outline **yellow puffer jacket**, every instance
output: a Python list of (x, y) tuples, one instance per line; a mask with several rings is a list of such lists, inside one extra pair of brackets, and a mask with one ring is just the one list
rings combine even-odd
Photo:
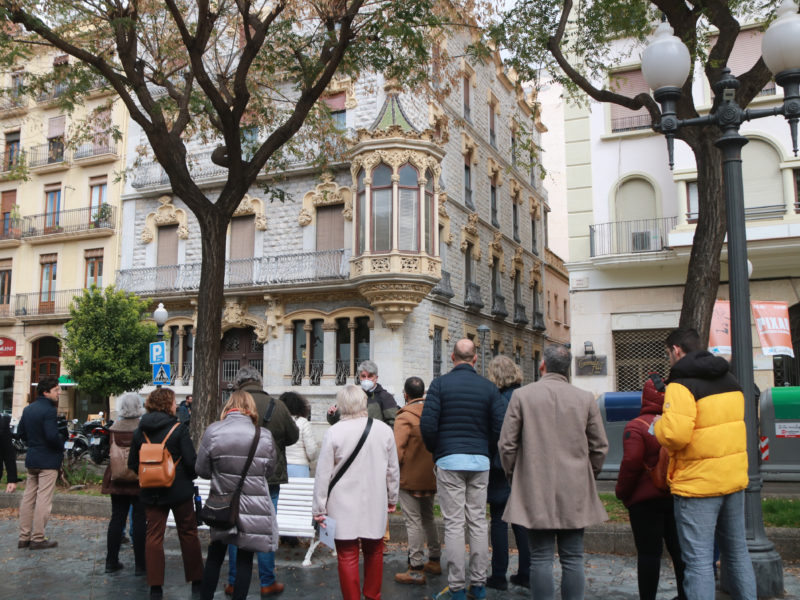
[(746, 429), (744, 419), (744, 398), (739, 384), (730, 372), (727, 361), (706, 351), (695, 351), (686, 355), (672, 367), (667, 388), (662, 417), (655, 425), (654, 431), (658, 441), (670, 451), (668, 480), (672, 494), (689, 497), (704, 497), (725, 495), (745, 489), (748, 483), (746, 443)]

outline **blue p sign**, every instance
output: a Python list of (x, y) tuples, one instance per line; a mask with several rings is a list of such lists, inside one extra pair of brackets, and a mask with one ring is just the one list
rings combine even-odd
[(162, 341), (158, 342), (154, 342), (150, 344), (150, 364), (157, 364), (164, 363), (166, 358), (166, 342)]

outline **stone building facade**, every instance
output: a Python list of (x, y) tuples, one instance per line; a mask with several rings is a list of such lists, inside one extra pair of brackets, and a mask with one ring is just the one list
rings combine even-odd
[[(269, 393), (295, 389), (312, 400), (312, 418), (319, 421), (340, 385), (354, 381), (356, 364), (369, 357), (378, 364), (380, 382), (400, 400), (404, 379), (415, 374), (427, 382), (450, 369), (452, 345), (461, 337), (473, 337), (487, 357), (502, 352), (519, 362), (528, 381), (534, 379), (545, 336), (543, 305), (546, 258), (543, 223), (548, 204), (541, 182), (516, 156), (521, 130), (531, 131), (537, 147), (544, 131), (535, 106), (505, 70), (499, 59), (473, 65), (462, 58), (457, 65), (452, 91), (443, 102), (428, 101), (423, 95), (406, 93), (378, 75), (333, 82), (325, 98), (338, 122), (351, 132), (348, 152), (333, 158), (329, 170), (319, 173), (300, 163), (290, 168), (281, 184), (294, 201), (274, 202), (255, 185), (235, 213), (229, 233), (220, 367), (220, 395), (228, 394), (235, 371), (246, 363), (261, 369)], [(201, 247), (197, 222), (178, 197), (173, 195), (158, 163), (138, 166), (123, 195), (122, 257), (117, 286), (164, 303), (170, 315), (167, 325), (175, 390), (182, 396), (191, 390)], [(193, 167), (197, 182), (211, 193), (226, 178), (223, 170), (209, 162), (210, 148), (199, 148)], [(464, 56), (465, 40), (448, 39), (439, 47), (451, 56)], [(141, 143), (133, 124), (128, 147)], [(482, 341), (477, 329), (482, 324), (491, 330)]]

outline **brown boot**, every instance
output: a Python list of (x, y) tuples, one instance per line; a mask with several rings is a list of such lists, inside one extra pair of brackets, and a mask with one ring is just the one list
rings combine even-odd
[(397, 583), (422, 585), (426, 583), (426, 579), (422, 567), (415, 568), (411, 567), (405, 572), (397, 573), (394, 578)]
[(428, 560), (423, 566), (424, 572), (434, 575), (442, 575), (442, 570), (441, 565), (439, 560)]
[(284, 590), (284, 584), (276, 581), (269, 586), (261, 586), (260, 591), (261, 596), (267, 596), (281, 594)]
[(234, 586), (230, 584), (227, 584), (224, 589), (224, 594), (227, 596), (232, 596), (234, 591)]
[(32, 550), (36, 550), (53, 548), (57, 546), (58, 542), (54, 540), (49, 540), (45, 540), (36, 542), (37, 541), (31, 541), (29, 547)]

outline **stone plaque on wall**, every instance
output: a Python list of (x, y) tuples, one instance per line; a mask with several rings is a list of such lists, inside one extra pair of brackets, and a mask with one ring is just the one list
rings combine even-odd
[(594, 355), (594, 356), (575, 357), (575, 371), (576, 375), (585, 376), (603, 376), (607, 375), (607, 356)]

